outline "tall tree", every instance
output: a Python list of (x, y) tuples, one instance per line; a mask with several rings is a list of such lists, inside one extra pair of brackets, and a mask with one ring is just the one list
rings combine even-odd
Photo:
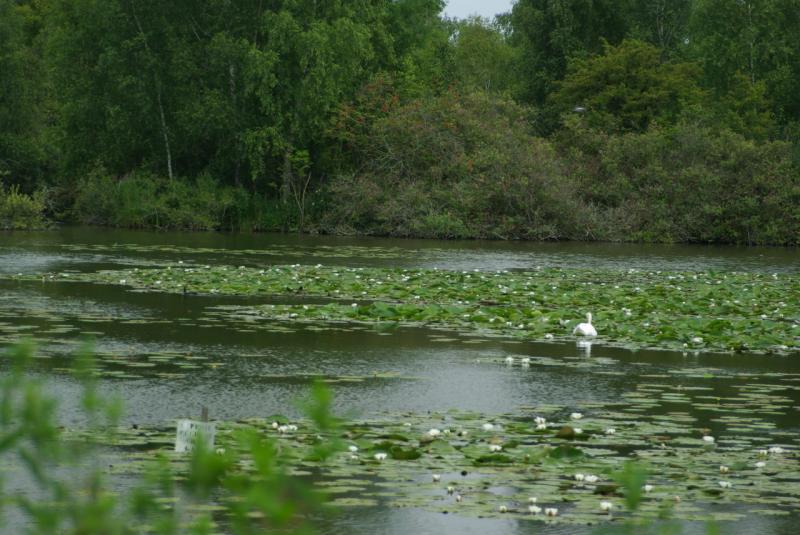
[(785, 120), (800, 120), (800, 4), (800, 0), (695, 0), (691, 18), (691, 46), (696, 58), (702, 63), (708, 85), (720, 95), (740, 91), (737, 86), (742, 82), (741, 73), (753, 88), (760, 83), (766, 84), (766, 94), (772, 102), (774, 113)]
[(508, 42), (507, 37), (497, 26), (489, 21), (476, 17), (457, 22), (453, 45), (454, 49), (453, 58), (455, 76), (462, 88), (469, 90), (480, 90), (488, 92), (514, 93), (516, 78), (513, 74), (516, 51)]
[(619, 44), (627, 34), (630, 21), (630, 0), (519, 0), (513, 7), (510, 19), (513, 42), (520, 49), (518, 71), (522, 79), (522, 99), (529, 103), (540, 105), (545, 103), (548, 94), (553, 91), (555, 82), (564, 77), (569, 59), (577, 57), (584, 57), (602, 52), (604, 42)]
[(698, 83), (701, 73), (696, 64), (661, 62), (659, 48), (641, 41), (627, 40), (617, 47), (607, 45), (604, 54), (587, 59), (575, 59), (570, 63), (567, 75), (551, 98), (552, 104), (563, 112), (570, 111), (579, 105), (591, 126), (610, 132), (643, 132), (655, 121), (668, 124), (673, 123), (679, 118), (685, 107), (701, 103), (704, 97)]
[(5, 180), (20, 184), (29, 190), (33, 188), (35, 181), (42, 178), (47, 165), (43, 136), (44, 116), (43, 74), (40, 68), (39, 57), (31, 41), (31, 36), (26, 35), (26, 25), (36, 16), (28, 2), (17, 2), (13, 0), (0, 0), (0, 126), (0, 182)]

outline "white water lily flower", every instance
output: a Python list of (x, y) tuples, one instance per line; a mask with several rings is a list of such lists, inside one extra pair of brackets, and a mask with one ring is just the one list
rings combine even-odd
[(535, 504), (538, 502), (538, 498), (536, 497), (529, 497), (528, 502), (531, 504)]
[(436, 428), (432, 428), (426, 433), (431, 437), (438, 437), (441, 433), (441, 431), (440, 430)]
[(490, 423), (484, 423), (482, 427), (484, 431), (490, 431), (494, 429), (494, 425)]
[(273, 423), (272, 421), (271, 427), (274, 429), (278, 429), (279, 425), (278, 422), (274, 421)]
[(585, 475), (581, 473), (576, 473), (574, 476), (574, 480), (579, 482), (584, 481), (585, 477)]
[(584, 480), (588, 483), (592, 484), (597, 482), (599, 480), (599, 476), (593, 475), (586, 475)]
[(506, 513), (508, 510), (507, 506), (503, 505), (502, 504), (499, 508), (499, 512), (502, 513)]
[(505, 359), (505, 363), (509, 365), (513, 365), (514, 361), (514, 358), (510, 356)]
[(765, 449), (762, 449), (758, 451), (758, 455), (764, 457), (766, 457), (767, 456), (769, 452)]
[(702, 437), (702, 439), (703, 441), (709, 444), (714, 444), (715, 442), (715, 438), (712, 436), (706, 435)]
[(577, 412), (573, 412), (572, 414), (571, 412), (570, 418), (573, 420), (580, 420), (583, 416), (581, 413)]
[(609, 501), (601, 501), (600, 504), (600, 509), (605, 512), (609, 512), (613, 508), (613, 504)]
[(650, 484), (647, 484), (642, 487), (643, 489), (646, 493), (650, 493), (654, 488), (654, 486)]
[(359, 306), (358, 305), (357, 303), (353, 303), (352, 302), (351, 307), (355, 308)]
[(778, 446), (773, 446), (775, 447), (770, 447), (768, 451), (771, 454), (781, 454), (785, 451), (782, 447)]
[(522, 366), (529, 366), (531, 361), (530, 358), (526, 357), (524, 358), (522, 358), (521, 361)]
[(540, 513), (541, 512), (541, 508), (535, 505), (529, 505), (528, 508), (528, 510), (531, 514), (536, 515)]
[(448, 494), (453, 494), (455, 490), (455, 487), (453, 486), (448, 486), (446, 490), (447, 490)]
[(732, 486), (731, 482), (727, 481), (719, 481), (719, 486), (724, 489), (727, 488), (731, 488)]
[(697, 344), (702, 344), (703, 342), (703, 338), (701, 337), (693, 337), (691, 340), (692, 343)]
[(439, 482), (441, 478), (442, 477), (438, 474), (433, 474), (432, 477), (433, 482)]
[(502, 450), (502, 445), (492, 444), (489, 447), (490, 451), (493, 452), (498, 452)]
[(605, 434), (608, 435), (612, 435), (616, 433), (616, 432), (615, 428), (608, 428), (605, 430)]
[(720, 465), (719, 469), (720, 471), (720, 473), (724, 474), (729, 472), (729, 467), (725, 465)]
[(358, 447), (354, 445), (350, 445), (348, 448), (351, 453), (355, 453), (359, 451), (359, 449)]
[(763, 461), (759, 461), (755, 463), (755, 467), (758, 468), (764, 468), (766, 465), (767, 464)]
[(126, 279), (120, 279), (119, 282), (121, 284), (126, 284)]
[(550, 517), (554, 517), (558, 515), (558, 509), (556, 508), (545, 508), (545, 515)]
[(542, 424), (537, 424), (536, 429), (537, 430), (546, 430), (547, 428), (547, 424), (545, 423), (540, 423)]
[(285, 425), (282, 425), (277, 428), (279, 433), (284, 434), (288, 432), (289, 430), (289, 426)]
[(457, 502), (461, 503), (463, 500), (463, 498), (460, 494), (455, 496), (456, 502)]
[(579, 435), (583, 433), (582, 428), (573, 428), (573, 430), (574, 434)]
[(376, 453), (374, 456), (374, 458), (378, 461), (382, 461), (386, 459), (387, 458), (387, 454), (385, 453)]
[(552, 340), (554, 337), (554, 335), (550, 333), (546, 333), (548, 334), (545, 334), (544, 338), (548, 340)]
[(534, 420), (536, 424), (544, 424), (546, 423), (546, 419), (544, 417), (538, 416), (537, 415)]

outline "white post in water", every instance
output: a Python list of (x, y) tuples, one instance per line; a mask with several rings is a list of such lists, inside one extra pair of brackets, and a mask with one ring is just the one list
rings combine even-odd
[(215, 426), (213, 422), (208, 422), (208, 411), (206, 407), (203, 407), (201, 421), (197, 421), (186, 419), (182, 419), (177, 421), (175, 452), (182, 453), (186, 453), (191, 452), (199, 434), (205, 446), (209, 450), (213, 450), (215, 441)]

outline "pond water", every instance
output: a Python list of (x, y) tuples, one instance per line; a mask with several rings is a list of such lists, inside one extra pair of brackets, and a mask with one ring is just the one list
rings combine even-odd
[[(96, 338), (95, 347), (113, 372), (101, 380), (103, 390), (124, 399), (126, 423), (159, 424), (197, 415), (206, 406), (214, 419), (229, 420), (299, 412), (292, 400), (306, 392), (308, 376), (322, 375), (341, 379), (333, 382), (337, 413), (351, 419), (378, 418), (409, 411), (417, 413), (455, 409), (491, 415), (512, 414), (526, 407), (557, 405), (568, 410), (590, 404), (617, 403), (634, 394), (643, 382), (697, 390), (698, 394), (722, 398), (740, 395), (747, 384), (770, 382), (800, 374), (800, 360), (784, 356), (630, 351), (608, 347), (580, 347), (573, 343), (538, 343), (415, 327), (385, 331), (364, 326), (301, 324), (269, 330), (248, 328), (246, 321), (219, 313), (220, 305), (266, 303), (266, 299), (146, 293), (119, 286), (78, 283), (19, 282), (0, 279), (0, 344), (7, 345), (25, 335), (35, 338), (42, 356), (34, 370), (61, 401), (61, 416), (65, 426), (80, 424), (76, 382), (66, 373), (69, 357), (85, 336)], [(796, 249), (555, 243), (457, 242), (267, 235), (185, 234), (137, 232), (86, 228), (65, 228), (50, 232), (0, 234), (0, 274), (77, 271), (158, 266), (176, 262), (256, 267), (287, 264), (462, 269), (530, 269), (540, 266), (617, 269), (753, 271), (800, 273), (800, 253)], [(543, 528), (538, 524), (502, 519), (482, 519), (381, 506), (348, 510), (325, 525), (326, 533), (527, 533)], [(762, 417), (788, 436), (800, 433), (800, 393), (794, 381), (779, 393), (789, 400), (786, 409)], [(752, 517), (735, 529), (743, 533), (795, 533), (796, 512), (788, 517)], [(724, 434), (726, 424), (712, 413), (689, 406), (680, 406), (713, 434)], [(549, 365), (525, 369), (497, 364), (509, 356), (538, 358)], [(675, 408), (667, 400), (650, 407), (654, 413), (666, 413)], [(574, 534), (576, 526), (553, 526), (548, 531)], [(685, 523), (685, 532), (703, 532), (706, 525)]]

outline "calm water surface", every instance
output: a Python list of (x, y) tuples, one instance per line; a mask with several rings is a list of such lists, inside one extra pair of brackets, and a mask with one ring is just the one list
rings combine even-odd
[[(203, 364), (173, 380), (151, 375), (102, 379), (103, 390), (125, 399), (127, 423), (161, 423), (196, 414), (206, 405), (214, 418), (227, 419), (298, 413), (292, 401), (306, 391), (306, 375), (357, 376), (362, 381), (334, 385), (337, 412), (353, 419), (407, 411), (470, 410), (490, 414), (513, 413), (527, 407), (548, 403), (576, 408), (585, 402), (618, 402), (646, 376), (669, 375), (652, 381), (712, 387), (718, 396), (733, 395), (744, 380), (741, 373), (770, 374), (800, 373), (800, 361), (775, 356), (689, 355), (657, 351), (634, 352), (595, 346), (589, 350), (570, 344), (521, 343), (499, 338), (484, 339), (421, 328), (409, 328), (383, 332), (368, 328), (302, 326), (272, 331), (249, 328), (245, 322), (224, 317), (216, 306), (266, 301), (140, 293), (118, 287), (71, 283), (17, 283), (0, 281), (0, 344), (7, 344), (25, 334), (36, 338), (42, 353), (53, 356), (38, 363), (35, 370), (62, 401), (61, 415), (66, 425), (81, 423), (76, 404), (78, 386), (62, 369), (69, 366), (69, 356), (84, 335), (95, 337), (98, 353), (125, 359), (146, 359), (148, 355), (180, 355)], [(295, 263), (352, 266), (433, 267), (444, 269), (523, 269), (546, 266), (622, 269), (799, 272), (800, 254), (797, 249), (556, 243), (458, 242), (266, 235), (170, 234), (65, 227), (50, 233), (0, 233), (0, 273), (60, 272), (154, 266), (176, 262), (260, 266)], [(464, 518), (415, 510), (378, 508), (348, 511), (326, 524), (326, 533), (527, 533), (544, 529), (540, 523)], [(578, 363), (590, 357), (601, 365), (590, 368), (568, 366), (509, 368), (495, 363), (509, 355), (543, 357)], [(757, 517), (732, 531), (743, 533), (793, 533), (792, 520)], [(779, 428), (800, 433), (797, 411), (772, 419)], [(699, 423), (718, 430), (707, 413), (698, 412)], [(684, 532), (704, 532), (705, 526), (685, 525)], [(561, 527), (547, 530), (574, 534), (575, 527)], [(787, 393), (797, 406), (800, 397), (796, 390)]]

